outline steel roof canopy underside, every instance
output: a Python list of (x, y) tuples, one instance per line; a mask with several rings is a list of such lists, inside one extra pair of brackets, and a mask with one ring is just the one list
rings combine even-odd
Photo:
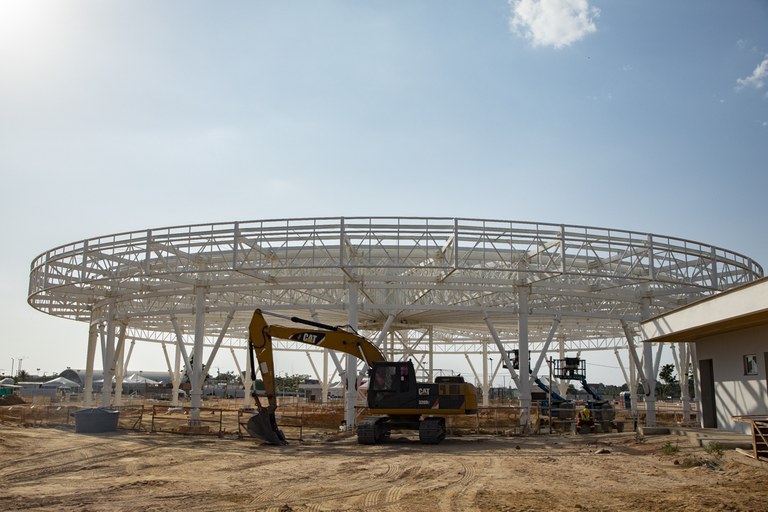
[(713, 294), (761, 278), (764, 269), (751, 258), (718, 247), (669, 236), (595, 227), (515, 221), (439, 217), (339, 217), (262, 220), (156, 228), (96, 237), (54, 248), (33, 259), (30, 276), (29, 304), (44, 313), (94, 324), (112, 319), (127, 326), (127, 336), (135, 340), (164, 341), (178, 331), (186, 336), (195, 332), (197, 306), (205, 304), (204, 334), (209, 340), (225, 333), (230, 346), (242, 346), (247, 338), (247, 326), (254, 308), (341, 325), (347, 324), (351, 283), (357, 288), (358, 330), (374, 333), (388, 324), (390, 331), (431, 330), (435, 352), (478, 352), (478, 343), (489, 338), (488, 322), (492, 323), (505, 343), (517, 341), (521, 290), (527, 297), (527, 324), (532, 351), (546, 338), (557, 318), (557, 336), (569, 349), (588, 350), (626, 346), (624, 324), (636, 330), (640, 320), (655, 317)]

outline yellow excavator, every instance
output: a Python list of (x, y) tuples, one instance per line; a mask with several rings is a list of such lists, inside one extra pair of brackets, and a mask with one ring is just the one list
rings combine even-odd
[(256, 396), (257, 412), (248, 420), (247, 427), (249, 434), (270, 444), (285, 445), (286, 439), (276, 422), (275, 413), (277, 407), (276, 388), (272, 346), (272, 337), (300, 342), (352, 355), (364, 361), (368, 367), (369, 384), (367, 401), (370, 415), (360, 422), (357, 429), (359, 444), (374, 444), (386, 442), (392, 430), (417, 430), (422, 444), (438, 444), (446, 435), (445, 416), (477, 413), (477, 389), (459, 376), (437, 377), (434, 383), (417, 382), (414, 367), (411, 361), (387, 362), (379, 349), (364, 337), (341, 328), (295, 317), (284, 317), (296, 323), (310, 326), (314, 329), (267, 324), (261, 309), (254, 312), (249, 328), (249, 341), (252, 375), (255, 381), (255, 369), (254, 352), (264, 382), (266, 405)]

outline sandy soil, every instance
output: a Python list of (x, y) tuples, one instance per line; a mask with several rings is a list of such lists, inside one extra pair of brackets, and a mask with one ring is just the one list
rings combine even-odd
[[(542, 436), (498, 438), (471, 436), (449, 438), (438, 446), (424, 446), (409, 437), (395, 435), (387, 445), (359, 446), (354, 437), (321, 436), (284, 447), (264, 446), (255, 441), (120, 431), (107, 434), (78, 434), (63, 428), (30, 428), (0, 425), (0, 510), (155, 511), (324, 511), (328, 510), (489, 511), (547, 510), (642, 511), (768, 510), (768, 463), (742, 462), (747, 457), (729, 450), (719, 459), (675, 436), (637, 438), (634, 433)], [(662, 454), (663, 443), (678, 444), (680, 452), (671, 456)]]

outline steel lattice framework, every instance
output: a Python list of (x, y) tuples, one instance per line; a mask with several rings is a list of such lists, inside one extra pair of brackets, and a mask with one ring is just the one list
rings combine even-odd
[(174, 331), (173, 322), (186, 334), (194, 332), (196, 298), (202, 286), (205, 296), (205, 337), (217, 337), (230, 316), (227, 333), (233, 346), (241, 345), (253, 308), (306, 317), (313, 314), (324, 323), (346, 324), (350, 282), (359, 288), (359, 329), (373, 332), (382, 329), (389, 317), (392, 332), (410, 332), (405, 338), (418, 337), (429, 328), (434, 340), (431, 351), (477, 353), (479, 340), (488, 338), (486, 315), (506, 342), (517, 339), (519, 290), (526, 289), (531, 350), (546, 337), (555, 318), (559, 319), (558, 337), (577, 351), (625, 346), (621, 320), (636, 325), (645, 304), (646, 314), (657, 315), (716, 292), (762, 277), (762, 267), (746, 256), (710, 245), (668, 236), (586, 226), (461, 218), (339, 217), (282, 219), (169, 227), (96, 237), (51, 249), (32, 261), (28, 301), (34, 308), (52, 315), (87, 322), (105, 321), (109, 312), (128, 326), (130, 338), (161, 342)]

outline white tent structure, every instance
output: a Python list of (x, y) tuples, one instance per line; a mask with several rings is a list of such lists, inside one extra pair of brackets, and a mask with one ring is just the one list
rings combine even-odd
[(123, 384), (137, 384), (156, 385), (160, 384), (160, 382), (143, 376), (137, 373), (134, 373), (129, 376), (123, 379)]
[(81, 388), (78, 383), (62, 377), (58, 377), (51, 380), (44, 382), (41, 386), (41, 388), (46, 388), (67, 389), (72, 390)]

